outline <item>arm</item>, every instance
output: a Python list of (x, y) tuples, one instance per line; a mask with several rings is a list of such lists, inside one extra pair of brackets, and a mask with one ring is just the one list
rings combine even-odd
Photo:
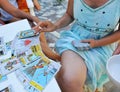
[[(115, 55), (120, 54), (120, 40), (117, 46), (117, 47), (113, 53), (113, 55)], [(119, 26), (119, 31), (120, 29), (120, 24)]]
[(73, 6), (74, 0), (69, 0), (68, 5), (66, 12), (63, 16), (63, 17), (58, 20), (55, 24), (57, 28), (58, 29), (64, 27), (68, 25), (72, 22), (73, 22), (74, 18), (73, 17)]
[(97, 42), (96, 46), (99, 47), (97, 46), (102, 46), (110, 44), (119, 40), (120, 38), (120, 29), (117, 30), (117, 31), (110, 35), (97, 41)]
[[(37, 31), (35, 32), (51, 32), (63, 27), (67, 26), (68, 25), (72, 22), (73, 22), (74, 18), (73, 17), (73, 1), (75, 0), (69, 0), (68, 5), (68, 7), (65, 14), (61, 17), (63, 18), (61, 18), (56, 22), (54, 24), (49, 21), (43, 21), (38, 24), (39, 25), (33, 28)], [(39, 27), (39, 26), (43, 28), (41, 30)]]
[(104, 46), (110, 44), (119, 40), (120, 40), (120, 26), (118, 30), (117, 30), (112, 34), (101, 39), (97, 40), (92, 39), (84, 40), (81, 42), (86, 42), (90, 43), (90, 45), (93, 49), (95, 47)]
[(20, 19), (25, 19), (26, 17), (29, 21), (33, 22), (34, 21), (37, 23), (40, 21), (37, 17), (33, 16), (22, 11), (18, 9), (8, 2), (8, 0), (0, 0), (0, 7), (6, 11), (13, 16)]

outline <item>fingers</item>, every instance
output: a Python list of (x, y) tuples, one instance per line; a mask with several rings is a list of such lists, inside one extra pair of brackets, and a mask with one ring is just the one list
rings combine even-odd
[(42, 29), (42, 27), (40, 26), (42, 22), (37, 23), (39, 24), (33, 23), (37, 26), (35, 26), (31, 29), (35, 30), (35, 33), (37, 33), (41, 31)]
[(49, 21), (41, 21), (43, 22), (39, 22), (35, 27), (32, 28), (34, 29), (36, 33), (41, 32), (50, 32), (55, 30), (55, 28), (54, 24)]
[(99, 46), (96, 40), (92, 39), (88, 39), (80, 41), (84, 43), (89, 43), (91, 48), (93, 48)]

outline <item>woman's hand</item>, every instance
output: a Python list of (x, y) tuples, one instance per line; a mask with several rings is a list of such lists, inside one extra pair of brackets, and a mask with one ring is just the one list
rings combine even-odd
[(120, 54), (120, 42), (117, 47), (113, 53), (113, 55), (115, 55)]
[(88, 39), (80, 41), (84, 43), (89, 43), (91, 48), (94, 48), (99, 46), (98, 43), (98, 41), (93, 39)]
[(38, 23), (37, 26), (33, 27), (33, 29), (37, 32), (35, 33), (42, 32), (51, 32), (57, 29), (57, 26), (52, 23), (53, 22), (47, 21), (42, 21)]

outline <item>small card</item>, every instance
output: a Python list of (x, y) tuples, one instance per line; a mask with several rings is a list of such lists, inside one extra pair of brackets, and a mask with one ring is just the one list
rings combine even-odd
[(21, 64), (19, 60), (15, 57), (16, 58), (8, 58), (4, 60), (1, 60), (0, 65), (0, 71), (2, 75), (5, 75), (14, 71), (21, 67)]
[(22, 39), (32, 37), (38, 35), (34, 33), (36, 32), (32, 29), (27, 30), (22, 31), (18, 34), (18, 38)]

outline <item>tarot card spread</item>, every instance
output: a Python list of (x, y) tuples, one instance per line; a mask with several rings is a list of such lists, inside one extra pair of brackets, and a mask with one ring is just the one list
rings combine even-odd
[[(59, 70), (60, 68), (60, 64), (53, 61), (46, 57), (43, 53), (40, 46), (39, 37), (38, 35), (34, 35), (30, 33), (29, 35), (29, 31), (31, 30), (25, 30), (25, 31), (18, 33), (14, 39), (11, 43), (10, 49), (11, 51), (11, 57), (0, 60), (0, 74), (1, 78), (6, 75), (12, 72), (15, 72), (17, 77), (20, 81), (21, 83), (27, 91), (28, 92), (42, 92), (43, 90), (46, 86)], [(28, 31), (27, 37), (26, 35), (27, 31)]]

